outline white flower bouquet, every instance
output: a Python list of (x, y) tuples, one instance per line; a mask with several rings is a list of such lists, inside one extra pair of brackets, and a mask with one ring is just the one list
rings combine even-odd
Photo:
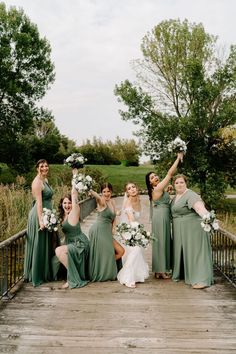
[(202, 218), (201, 225), (204, 230), (204, 231), (213, 233), (214, 231), (219, 229), (218, 219), (217, 221), (216, 216), (214, 210), (211, 210), (211, 211), (203, 215)]
[(187, 145), (181, 138), (177, 137), (167, 145), (167, 148), (169, 152), (175, 152), (173, 153), (183, 152), (185, 154), (187, 150)]
[(57, 231), (58, 229), (57, 225), (59, 224), (59, 220), (55, 209), (50, 210), (52, 209), (43, 208), (42, 221), (46, 229), (51, 232), (53, 231)]
[(144, 248), (146, 248), (149, 244), (152, 238), (151, 233), (147, 231), (144, 229), (144, 225), (137, 222), (131, 222), (131, 224), (123, 223), (116, 225), (116, 236), (117, 238), (122, 244), (130, 246), (140, 246)]
[(73, 175), (72, 182), (72, 186), (74, 186), (80, 195), (85, 196), (86, 196), (89, 191), (92, 187), (94, 183), (94, 181), (91, 176), (78, 173), (80, 174)]
[(64, 164), (67, 165), (72, 168), (82, 168), (84, 164), (87, 160), (81, 153), (72, 153), (70, 156), (65, 159)]

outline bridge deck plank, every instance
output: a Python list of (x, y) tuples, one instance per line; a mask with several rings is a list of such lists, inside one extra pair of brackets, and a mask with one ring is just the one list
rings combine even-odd
[[(217, 276), (215, 286), (202, 290), (194, 290), (187, 286), (183, 282), (175, 283), (170, 280), (155, 280), (151, 274), (149, 278), (144, 284), (138, 284), (136, 289), (129, 289), (115, 281), (102, 283), (93, 283), (81, 289), (65, 290), (60, 288), (62, 282), (54, 282), (43, 285), (34, 289), (31, 284), (24, 284), (13, 300), (7, 303), (3, 302), (0, 305), (0, 353), (45, 354), (63, 353), (102, 354), (148, 354), (199, 353), (203, 354), (214, 353), (234, 353), (236, 348), (236, 295), (235, 288)], [(143, 222), (149, 227), (148, 218), (148, 201), (146, 197), (142, 197), (144, 216)], [(94, 219), (95, 213), (82, 226), (85, 233)], [(146, 260), (150, 263), (151, 249), (146, 252)], [(122, 200), (118, 198), (119, 206)]]

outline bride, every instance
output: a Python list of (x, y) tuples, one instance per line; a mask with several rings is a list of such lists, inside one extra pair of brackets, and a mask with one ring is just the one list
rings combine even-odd
[[(144, 282), (148, 278), (149, 274), (148, 264), (144, 261), (143, 248), (139, 246), (132, 246), (122, 245), (125, 249), (124, 257), (123, 255), (122, 259), (123, 267), (118, 273), (117, 278), (120, 283), (132, 288), (136, 287), (136, 282)], [(125, 187), (125, 195), (120, 218), (120, 222), (124, 222), (129, 224), (134, 221), (138, 222), (140, 215), (141, 210), (140, 199), (138, 194), (138, 190), (137, 186), (133, 183), (128, 182)]]

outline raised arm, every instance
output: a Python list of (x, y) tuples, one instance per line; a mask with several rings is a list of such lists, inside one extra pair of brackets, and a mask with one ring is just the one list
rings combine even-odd
[(152, 195), (153, 199), (154, 200), (159, 199), (163, 193), (165, 188), (167, 187), (171, 178), (172, 178), (176, 171), (179, 162), (183, 160), (183, 153), (178, 153), (176, 159), (168, 171), (167, 174), (162, 181), (160, 181), (156, 187), (154, 187)]
[[(72, 186), (71, 194), (72, 208), (70, 213), (68, 217), (68, 220), (70, 224), (75, 226), (79, 222), (80, 212), (80, 207), (78, 197), (78, 192), (74, 186)], [(77, 174), (78, 172), (78, 170), (76, 168), (72, 170), (73, 176)]]
[(103, 199), (98, 193), (91, 189), (89, 192), (89, 195), (95, 198), (97, 203), (101, 209), (102, 208), (105, 206), (105, 203)]

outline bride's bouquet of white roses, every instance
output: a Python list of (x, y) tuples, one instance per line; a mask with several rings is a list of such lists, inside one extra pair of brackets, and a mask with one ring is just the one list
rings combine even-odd
[(72, 153), (71, 155), (64, 160), (64, 164), (67, 165), (72, 168), (82, 168), (84, 164), (87, 160), (81, 153)]
[(202, 218), (201, 225), (204, 230), (204, 231), (214, 233), (214, 231), (219, 229), (218, 219), (217, 221), (216, 216), (214, 210), (210, 210), (212, 211), (208, 212), (202, 216)]
[(81, 173), (73, 175), (72, 182), (72, 187), (73, 185), (81, 196), (87, 196), (87, 194), (94, 184), (94, 181), (91, 176), (82, 174), (83, 173)]
[(144, 248), (146, 248), (149, 244), (152, 238), (151, 233), (147, 231), (144, 229), (144, 225), (134, 221), (129, 224), (123, 222), (116, 225), (116, 236), (117, 238), (122, 244), (130, 246), (140, 246)]
[(185, 154), (187, 150), (187, 144), (179, 137), (177, 137), (167, 145), (167, 148), (169, 152), (175, 152), (173, 153), (183, 152)]
[(59, 224), (59, 219), (57, 215), (56, 210), (54, 209), (43, 208), (42, 221), (46, 229), (51, 232), (53, 231), (57, 231), (58, 229), (57, 225)]

